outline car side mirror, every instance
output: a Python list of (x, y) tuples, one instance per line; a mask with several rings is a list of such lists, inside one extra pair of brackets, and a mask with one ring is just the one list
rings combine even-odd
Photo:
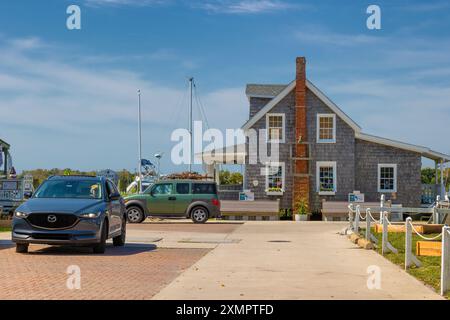
[(24, 199), (30, 199), (32, 197), (33, 193), (28, 191), (29, 192), (24, 192)]

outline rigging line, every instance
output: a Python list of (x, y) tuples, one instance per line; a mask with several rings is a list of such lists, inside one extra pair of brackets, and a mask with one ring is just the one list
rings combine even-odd
[(204, 114), (200, 104), (198, 92), (196, 84), (194, 87), (194, 95), (196, 104), (198, 111), (199, 114), (201, 118), (205, 123), (208, 128), (209, 130), (209, 128), (205, 114)]
[(208, 129), (210, 128), (207, 116), (202, 102), (196, 85), (194, 85), (194, 90), (197, 103), (199, 107), (201, 113), (204, 118), (206, 125)]

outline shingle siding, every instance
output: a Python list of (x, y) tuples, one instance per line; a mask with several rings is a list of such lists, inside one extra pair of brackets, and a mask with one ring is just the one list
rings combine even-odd
[(397, 164), (397, 192), (394, 198), (391, 193), (385, 193), (386, 199), (404, 206), (413, 207), (419, 207), (421, 196), (421, 155), (416, 153), (357, 139), (356, 144), (356, 189), (365, 194), (365, 201), (379, 201), (382, 193), (378, 193), (378, 164)]
[[(279, 162), (285, 162), (285, 194), (281, 198), (280, 204), (281, 208), (291, 208), (292, 202), (292, 185), (293, 181), (291, 171), (292, 173), (291, 150), (290, 152), (291, 144), (294, 139), (294, 111), (295, 99), (294, 92), (291, 92), (274, 107), (269, 113), (285, 113), (285, 119), (286, 128), (285, 137), (285, 143), (279, 144), (279, 151), (280, 157)], [(246, 175), (247, 189), (253, 190), (256, 199), (275, 199), (278, 197), (272, 196), (267, 196), (265, 191), (266, 187), (266, 177), (261, 174), (261, 169), (265, 169), (265, 165), (260, 163), (252, 165), (248, 164), (246, 166)], [(262, 107), (270, 101), (270, 99), (251, 98), (251, 113), (259, 111)], [(261, 129), (266, 129), (266, 117), (264, 116), (251, 127), (257, 131)], [(258, 180), (258, 187), (253, 185), (254, 180)], [(249, 152), (256, 152), (256, 150), (252, 150)]]
[(249, 118), (250, 119), (258, 112), (268, 103), (269, 103), (271, 99), (269, 98), (257, 98), (251, 97), (250, 99)]
[[(310, 208), (312, 212), (318, 212), (321, 208), (321, 203), (323, 200), (334, 201), (347, 201), (349, 193), (354, 192), (355, 178), (354, 172), (355, 170), (354, 164), (355, 156), (355, 134), (352, 128), (340, 118), (336, 115), (336, 143), (317, 143), (317, 114), (335, 114), (331, 109), (327, 106), (313, 93), (307, 90), (307, 110), (308, 132), (308, 140), (310, 144), (312, 161), (309, 162), (311, 177), (310, 182), (311, 186), (310, 195)], [(317, 191), (316, 174), (316, 165), (317, 161), (336, 161), (337, 170), (337, 188), (335, 196), (327, 196), (319, 195)]]

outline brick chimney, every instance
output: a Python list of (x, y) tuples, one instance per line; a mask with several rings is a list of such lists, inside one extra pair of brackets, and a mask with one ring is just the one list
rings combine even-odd
[(306, 61), (305, 57), (298, 57), (296, 60), (296, 77), (295, 100), (296, 104), (295, 109), (295, 136), (296, 140), (294, 145), (293, 158), (294, 169), (293, 186), (293, 207), (295, 210), (295, 203), (297, 199), (305, 198), (309, 206), (310, 195), (309, 197), (310, 188), (308, 148), (307, 139), (307, 120), (306, 97)]

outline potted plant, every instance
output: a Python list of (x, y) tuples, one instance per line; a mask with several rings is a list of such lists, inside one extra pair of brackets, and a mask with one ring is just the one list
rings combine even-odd
[(294, 217), (295, 217), (295, 221), (307, 221), (308, 219), (308, 215), (307, 217), (308, 211), (308, 204), (306, 198), (302, 197), (303, 198), (298, 198), (296, 202), (295, 203), (295, 209), (294, 207), (295, 212)]

